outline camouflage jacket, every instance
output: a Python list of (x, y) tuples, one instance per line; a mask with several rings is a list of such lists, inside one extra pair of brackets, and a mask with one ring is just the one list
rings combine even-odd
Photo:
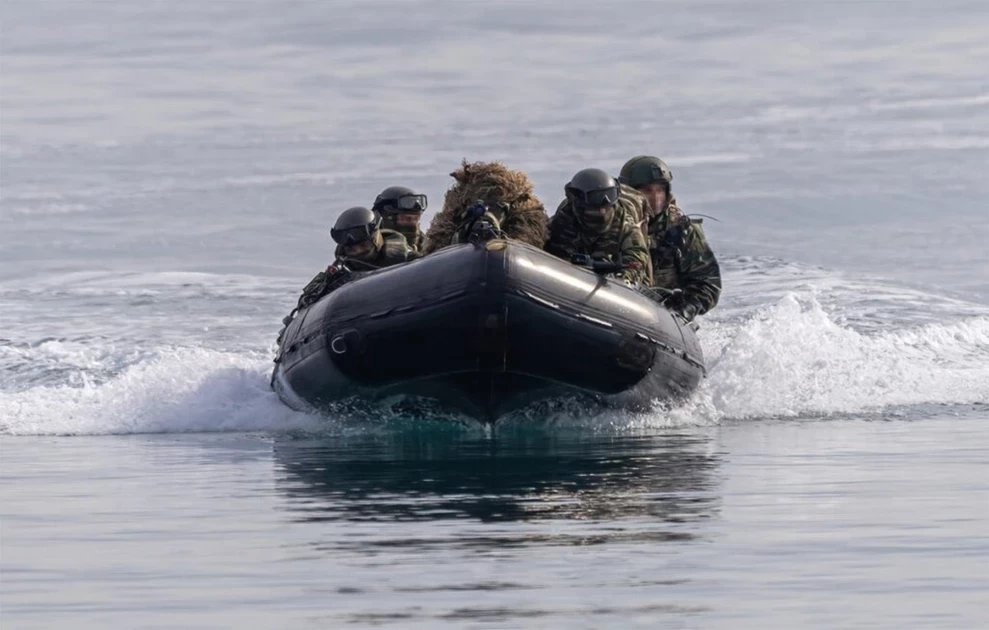
[[(343, 256), (342, 247), (337, 247), (335, 254), (338, 261), (352, 271), (370, 271), (406, 262), (417, 258), (418, 254), (410, 249), (403, 235), (395, 231), (383, 229), (381, 232), (384, 244), (373, 259), (366, 261)], [(335, 263), (319, 273), (305, 286), (298, 301), (297, 309), (306, 308), (345, 283), (349, 275)]]
[(417, 253), (422, 251), (424, 239), (424, 234), (421, 229), (420, 225), (410, 226), (402, 226), (398, 225), (396, 215), (392, 214), (387, 214), (382, 219), (381, 227), (401, 233), (406, 239), (409, 248)]
[(631, 221), (642, 228), (643, 234), (646, 235), (647, 217), (649, 216), (648, 203), (643, 195), (635, 189), (625, 184), (620, 183), (619, 201), (627, 207)]
[(550, 235), (545, 247), (545, 251), (569, 261), (572, 254), (586, 254), (596, 259), (602, 259), (616, 262), (619, 252), (627, 268), (618, 275), (631, 282), (640, 283), (648, 283), (649, 279), (648, 269), (649, 259), (645, 241), (641, 232), (627, 215), (627, 209), (621, 203), (609, 229), (600, 235), (585, 233), (576, 220), (572, 206), (569, 202), (564, 202), (559, 208), (550, 221)]
[(691, 305), (696, 314), (702, 314), (712, 309), (718, 302), (722, 287), (720, 268), (714, 254), (707, 242), (701, 226), (701, 220), (692, 220), (683, 214), (677, 205), (675, 198), (671, 197), (668, 209), (650, 219), (648, 230), (649, 237), (648, 244), (652, 267), (652, 286), (668, 289), (681, 289), (683, 293), (683, 303)]

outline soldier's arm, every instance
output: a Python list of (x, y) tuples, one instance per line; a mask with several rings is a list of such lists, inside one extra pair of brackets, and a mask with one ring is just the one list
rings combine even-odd
[(622, 258), (626, 268), (620, 275), (631, 282), (636, 283), (647, 283), (649, 279), (649, 268), (650, 260), (647, 245), (638, 226), (632, 225), (625, 225), (623, 231), (621, 245)]
[(316, 302), (324, 293), (327, 283), (326, 273), (321, 271), (305, 286), (299, 299), (296, 308), (301, 309), (306, 307)]
[(564, 235), (569, 231), (570, 223), (569, 219), (564, 212), (558, 210), (550, 220), (549, 227), (549, 237), (545, 245), (544, 250), (553, 255), (569, 261), (570, 254), (564, 241)]
[(643, 234), (644, 239), (648, 242), (648, 221), (650, 214), (647, 200), (642, 194), (635, 189), (623, 184), (621, 186), (621, 195), (620, 199), (627, 204), (626, 216), (639, 227)]
[(693, 221), (689, 228), (679, 268), (679, 282), (685, 295), (685, 300), (696, 307), (697, 314), (702, 314), (712, 309), (718, 302), (722, 288), (720, 267), (699, 223)]

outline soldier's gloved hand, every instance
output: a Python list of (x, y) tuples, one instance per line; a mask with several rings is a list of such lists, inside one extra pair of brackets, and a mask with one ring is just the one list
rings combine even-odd
[(668, 293), (663, 303), (669, 309), (674, 311), (681, 312), (685, 304), (685, 295), (681, 289), (674, 289)]
[(699, 308), (697, 305), (691, 302), (685, 302), (678, 310), (684, 319), (689, 322), (693, 320), (697, 315)]

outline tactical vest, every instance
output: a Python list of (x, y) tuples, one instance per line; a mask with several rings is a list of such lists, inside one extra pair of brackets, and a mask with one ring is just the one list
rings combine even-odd
[(676, 205), (675, 199), (671, 199), (670, 203), (666, 211), (654, 218), (649, 227), (648, 245), (652, 264), (653, 285), (671, 289), (680, 288), (681, 263), (693, 221), (684, 215)]

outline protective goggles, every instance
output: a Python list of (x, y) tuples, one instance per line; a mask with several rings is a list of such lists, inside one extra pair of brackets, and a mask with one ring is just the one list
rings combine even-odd
[(394, 199), (384, 200), (379, 202), (375, 205), (374, 209), (380, 212), (394, 213), (409, 212), (424, 212), (427, 207), (427, 197), (423, 194), (409, 194)]
[(619, 196), (619, 189), (618, 186), (590, 191), (584, 191), (570, 187), (567, 188), (567, 192), (570, 197), (579, 204), (586, 207), (596, 207), (609, 206), (617, 203)]
[(378, 219), (373, 222), (366, 225), (358, 226), (339, 230), (331, 229), (331, 237), (339, 246), (350, 246), (359, 244), (369, 240), (379, 227), (380, 219)]

